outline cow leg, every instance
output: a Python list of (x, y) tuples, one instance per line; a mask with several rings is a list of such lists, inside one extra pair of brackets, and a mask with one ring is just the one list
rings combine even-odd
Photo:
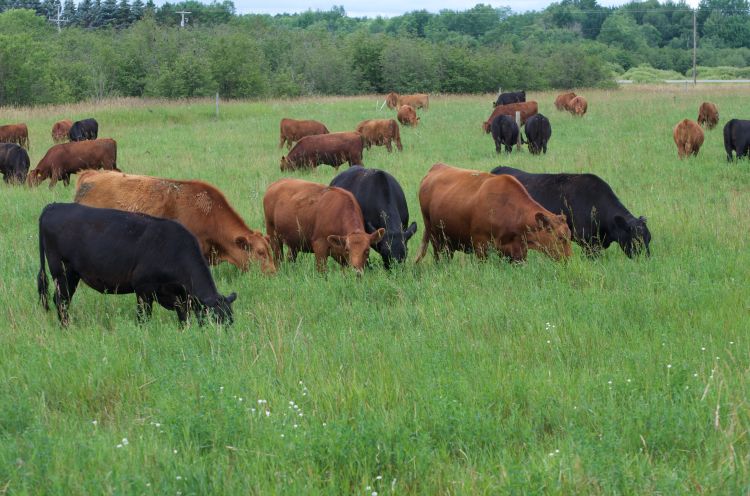
[(280, 138), (280, 140), (278, 148), (281, 149), (284, 145), (286, 141), (286, 138), (282, 135)]
[(72, 271), (67, 273), (64, 272), (57, 277), (53, 277), (55, 284), (54, 302), (56, 307), (59, 320), (63, 326), (67, 326), (69, 322), (68, 307), (77, 287), (80, 278), (78, 274)]
[(390, 153), (392, 152), (392, 146), (391, 141), (392, 140), (388, 139), (385, 144), (386, 146), (387, 151)]
[(137, 304), (136, 315), (138, 323), (143, 324), (148, 321), (151, 317), (152, 313), (152, 307), (154, 298), (152, 294), (144, 293), (141, 294), (137, 293)]
[(298, 254), (298, 250), (291, 247), (289, 247), (289, 251), (287, 255), (287, 260), (291, 262), (296, 262), (296, 259)]
[(67, 173), (63, 175), (62, 180), (65, 187), (69, 186), (70, 182), (70, 175), (71, 174)]
[(430, 235), (431, 227), (429, 221), (423, 216), (424, 221), (424, 225), (423, 236), (417, 253), (417, 257), (414, 263), (419, 263), (423, 259), (426, 254), (429, 242), (430, 242)]
[(325, 272), (327, 263), (328, 253), (328, 246), (326, 241), (315, 241), (312, 246), (316, 261), (316, 269), (320, 272)]

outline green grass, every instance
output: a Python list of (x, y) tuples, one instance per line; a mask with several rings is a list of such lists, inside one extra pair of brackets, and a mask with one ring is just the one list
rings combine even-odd
[[(725, 120), (750, 117), (745, 88), (680, 89), (655, 87), (608, 91), (581, 90), (590, 107), (582, 120), (554, 109), (554, 93), (529, 93), (553, 125), (548, 155), (496, 155), (491, 138), (480, 131), (493, 97), (434, 96), (417, 129), (402, 129), (404, 152), (388, 154), (383, 147), (364, 152), (365, 166), (383, 168), (399, 178), (420, 231), (410, 243), (410, 262), (388, 274), (374, 252), (375, 268), (359, 278), (330, 264), (326, 276), (316, 273), (311, 254), (265, 278), (256, 268), (245, 275), (225, 263), (213, 270), (220, 292), (238, 291), (233, 328), (178, 328), (175, 315), (157, 306), (148, 325), (137, 326), (133, 296), (103, 296), (82, 285), (70, 305), (71, 326), (62, 330), (53, 311), (46, 315), (37, 304), (35, 277), (38, 270), (37, 220), (42, 207), (52, 201), (72, 201), (74, 186), (32, 189), (0, 185), (0, 320), (0, 493), (17, 494), (372, 494), (746, 494), (750, 489), (750, 338), (750, 246), (750, 164), (726, 162), (720, 128), (708, 132), (699, 156), (680, 162), (672, 138), (673, 124), (686, 117), (695, 119), (702, 100), (716, 102)], [(646, 216), (653, 236), (651, 259), (630, 260), (614, 245), (598, 260), (587, 260), (576, 246), (574, 258), (563, 265), (534, 252), (522, 266), (458, 255), (451, 262), (412, 264), (423, 228), (417, 201), (418, 182), (435, 161), (484, 171), (501, 164), (533, 171), (593, 172), (606, 179), (633, 214)], [(40, 109), (2, 109), (4, 122), (28, 122), (34, 165), (51, 145), (50, 125), (61, 118), (97, 117), (101, 136), (119, 140), (119, 166), (124, 172), (206, 180), (220, 187), (251, 227), (262, 228), (262, 195), (279, 172), (278, 124), (281, 117), (318, 118), (333, 131), (350, 130), (362, 119), (393, 115), (376, 110), (376, 97), (222, 103), (220, 120), (214, 119), (212, 102), (119, 102)], [(295, 176), (328, 184), (335, 174), (329, 166)]]

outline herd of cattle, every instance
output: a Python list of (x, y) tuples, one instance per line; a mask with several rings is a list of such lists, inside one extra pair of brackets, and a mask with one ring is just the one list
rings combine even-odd
[[(292, 149), (281, 161), (282, 171), (328, 164), (337, 168), (346, 161), (351, 167), (334, 178), (329, 185), (284, 177), (268, 186), (263, 201), (266, 234), (248, 227), (220, 190), (204, 182), (125, 174), (116, 168), (116, 141), (98, 138), (98, 125), (93, 118), (77, 122), (59, 121), (52, 129), (53, 144), (34, 170), (29, 172), (28, 131), (25, 125), (0, 126), (0, 166), (5, 180), (36, 186), (49, 177), (51, 188), (59, 179), (68, 186), (71, 174), (79, 172), (73, 204), (48, 204), (39, 217), (40, 268), (37, 283), (40, 302), (48, 309), (47, 264), (54, 283), (54, 301), (61, 324), (67, 325), (69, 304), (80, 280), (101, 293), (136, 294), (138, 321), (149, 318), (154, 301), (175, 312), (183, 324), (192, 310), (201, 324), (208, 314), (216, 322), (230, 324), (233, 320), (232, 303), (237, 296), (219, 294), (207, 265), (226, 261), (244, 271), (256, 263), (265, 274), (275, 274), (287, 248), (287, 260), (294, 261), (300, 252), (314, 253), (317, 269), (324, 272), (329, 257), (362, 275), (372, 247), (381, 256), (386, 269), (407, 259), (407, 243), (417, 230), (417, 223), (411, 222), (402, 186), (389, 172), (362, 166), (362, 150), (374, 145), (403, 150), (398, 123), (390, 118), (362, 121), (353, 132), (332, 133), (319, 121), (281, 119), (279, 146)], [(498, 167), (489, 172), (463, 169), (436, 162), (422, 179), (418, 194), (424, 227), (416, 262), (421, 262), (431, 244), (435, 259), (461, 251), (485, 259), (491, 250), (510, 260), (524, 261), (530, 248), (559, 261), (572, 256), (571, 242), (577, 242), (590, 257), (616, 242), (628, 257), (650, 253), (651, 236), (644, 217), (634, 217), (606, 182), (594, 174), (534, 174), (508, 167)], [(519, 125), (523, 127), (531, 153), (545, 152), (552, 130), (548, 119), (539, 113), (537, 103), (525, 100), (525, 91), (500, 94), (483, 129), (492, 133), (497, 151), (521, 145)], [(750, 121), (732, 120), (724, 128), (725, 145), (731, 161), (730, 144), (739, 157), (750, 153)], [(416, 109), (429, 109), (429, 95), (390, 95), (383, 104), (413, 117), (406, 125), (417, 125)], [(697, 152), (695, 137), (701, 126), (686, 120), (677, 125), (674, 134), (680, 156)], [(587, 110), (587, 100), (570, 92), (557, 97), (555, 107), (583, 117)], [(715, 105), (703, 103), (698, 121), (711, 129), (719, 120)]]

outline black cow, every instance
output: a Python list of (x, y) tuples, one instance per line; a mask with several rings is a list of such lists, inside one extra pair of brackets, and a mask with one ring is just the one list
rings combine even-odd
[(518, 92), (511, 92), (501, 93), (493, 104), (494, 108), (499, 105), (505, 105), (507, 104), (525, 102), (526, 98), (525, 90)]
[(607, 183), (596, 175), (590, 174), (539, 174), (529, 173), (509, 167), (497, 167), (490, 172), (494, 174), (509, 174), (521, 182), (533, 199), (552, 212), (565, 214), (574, 240), (581, 245), (589, 256), (596, 256), (602, 248), (607, 249), (612, 242), (617, 242), (629, 258), (644, 252), (649, 257), (651, 235), (646, 223), (646, 217), (636, 218), (625, 208)]
[(98, 136), (98, 122), (92, 118), (88, 118), (74, 123), (70, 129), (69, 134), (70, 141), (96, 140)]
[(218, 293), (207, 264), (195, 237), (180, 224), (175, 221), (112, 209), (94, 208), (76, 204), (62, 204), (54, 203), (45, 207), (39, 219), (40, 270), (37, 279), (40, 302), (48, 310), (48, 283), (45, 268), (45, 255), (54, 284), (54, 300), (60, 322), (66, 326), (68, 322), (68, 307), (80, 280), (101, 293), (136, 294), (138, 320), (143, 321), (150, 317), (153, 300), (170, 310), (175, 310), (181, 324), (185, 323), (191, 308), (202, 325), (207, 309), (218, 323), (232, 324), (233, 318), (231, 304), (237, 298), (235, 293), (225, 297)]
[(552, 133), (550, 122), (543, 114), (535, 114), (526, 121), (525, 126), (526, 141), (528, 142), (529, 150), (532, 154), (538, 154), (542, 152), (546, 154), (547, 150), (547, 145)]
[(414, 222), (407, 227), (409, 219), (408, 209), (404, 193), (400, 185), (393, 176), (384, 171), (376, 169), (367, 169), (360, 165), (351, 167), (336, 176), (329, 185), (339, 187), (352, 193), (360, 205), (363, 214), (366, 233), (372, 233), (383, 227), (386, 232), (381, 241), (375, 246), (375, 250), (381, 255), (385, 268), (390, 269), (391, 261), (403, 262), (407, 255), (407, 242), (417, 230), (417, 224)]
[(724, 139), (724, 144), (727, 155), (727, 161), (733, 161), (733, 150), (736, 154), (738, 160), (744, 156), (750, 157), (750, 121), (746, 120), (733, 119), (725, 124), (723, 131)]
[(30, 160), (27, 151), (22, 147), (14, 143), (0, 143), (0, 173), (2, 173), (4, 182), (9, 183), (14, 182), (20, 184), (25, 183), (27, 174), (30, 166)]
[(513, 146), (518, 142), (519, 129), (514, 119), (508, 115), (498, 115), (493, 120), (491, 124), (491, 131), (494, 142), (495, 142), (496, 152), (500, 154), (502, 145), (504, 145), (506, 153), (511, 153)]

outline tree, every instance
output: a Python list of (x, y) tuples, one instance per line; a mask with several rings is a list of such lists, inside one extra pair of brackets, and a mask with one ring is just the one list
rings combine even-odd
[(646, 40), (643, 32), (632, 17), (627, 14), (619, 12), (607, 18), (602, 25), (598, 40), (606, 44), (613, 45), (631, 51), (639, 51), (646, 47)]
[(144, 14), (144, 6), (141, 0), (134, 0), (131, 6), (130, 12), (131, 14), (130, 22), (131, 24), (143, 18)]
[(114, 24), (117, 29), (124, 29), (128, 27), (132, 22), (132, 17), (131, 8), (127, 0), (121, 0), (117, 6), (117, 11), (116, 11)]
[(73, 0), (65, 0), (63, 8), (63, 17), (68, 21), (67, 25), (73, 25), (76, 21), (76, 9), (75, 4)]
[(110, 27), (115, 25), (118, 11), (116, 0), (105, 0), (100, 4), (99, 17), (99, 22), (97, 27)]

